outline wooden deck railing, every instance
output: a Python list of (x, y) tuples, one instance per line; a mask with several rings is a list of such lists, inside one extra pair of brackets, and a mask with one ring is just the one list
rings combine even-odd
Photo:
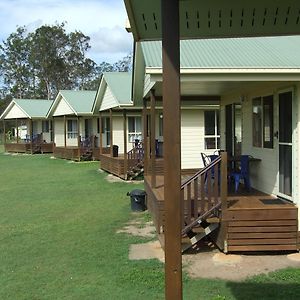
[(133, 148), (128, 152), (124, 161), (124, 168), (125, 178), (127, 173), (133, 171), (138, 165), (140, 168), (143, 163), (144, 157), (144, 149), (142, 141), (137, 143), (135, 143)]
[(182, 217), (183, 225), (182, 233), (185, 233), (204, 219), (214, 214), (218, 214), (219, 209), (221, 206), (222, 201), (226, 201), (227, 193), (226, 189), (224, 195), (224, 180), (227, 187), (227, 175), (225, 170), (228, 168), (222, 165), (227, 164), (227, 154), (225, 153), (220, 156), (204, 168), (191, 177), (184, 181), (181, 187), (182, 211)]

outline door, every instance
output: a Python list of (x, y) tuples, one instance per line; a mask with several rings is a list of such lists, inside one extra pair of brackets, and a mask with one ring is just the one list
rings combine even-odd
[(242, 127), (242, 118), (241, 114), (242, 108), (241, 104), (237, 103), (232, 104), (226, 105), (225, 109), (226, 121), (226, 150), (230, 156), (236, 155), (237, 156), (241, 155), (241, 149)]
[(286, 92), (279, 94), (279, 131), (278, 135), (279, 151), (279, 195), (288, 199), (291, 199), (292, 195), (292, 99), (293, 95), (291, 91)]

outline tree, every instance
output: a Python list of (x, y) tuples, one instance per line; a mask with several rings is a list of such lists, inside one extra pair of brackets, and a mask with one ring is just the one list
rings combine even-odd
[(30, 55), (28, 40), (26, 37), (26, 31), (24, 27), (19, 27), (16, 32), (11, 34), (3, 45), (0, 45), (0, 58), (1, 74), (4, 80), (4, 85), (8, 88), (10, 92), (14, 97), (19, 98), (26, 97), (30, 95), (32, 91), (30, 89), (33, 78), (31, 73), (32, 69), (29, 64), (29, 53)]
[(114, 71), (121, 72), (128, 72), (132, 70), (132, 60), (133, 58), (132, 54), (128, 54), (128, 55), (124, 57), (124, 58), (113, 64), (113, 67)]
[(4, 79), (4, 83), (8, 88), (11, 95), (18, 98), (24, 97), (39, 98), (54, 98), (60, 89), (82, 89), (87, 82), (96, 78), (97, 74), (96, 63), (92, 60), (85, 57), (87, 51), (90, 47), (89, 42), (90, 38), (79, 31), (72, 32), (67, 34), (65, 30), (65, 23), (49, 26), (42, 26), (31, 33), (27, 33), (24, 27), (17, 28), (17, 32), (11, 34), (0, 49), (1, 68)]

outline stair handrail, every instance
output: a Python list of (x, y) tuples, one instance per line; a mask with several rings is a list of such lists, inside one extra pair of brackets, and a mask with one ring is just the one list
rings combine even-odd
[(139, 143), (134, 143), (134, 144), (133, 148), (129, 151), (127, 153), (127, 159), (135, 159), (139, 161), (137, 162), (141, 162), (143, 160), (144, 152), (143, 142), (141, 141), (137, 142)]
[(185, 234), (189, 229), (198, 224), (204, 219), (216, 213), (221, 206), (220, 181), (220, 173), (222, 158), (223, 157), (219, 156), (216, 159), (187, 179), (181, 184), (182, 204), (183, 209), (182, 214), (183, 225), (182, 234)]
[(204, 174), (210, 170), (217, 164), (220, 162), (221, 162), (221, 156), (218, 156), (218, 157), (206, 166), (205, 167), (201, 169), (193, 175), (185, 180), (181, 185), (181, 190), (190, 183), (196, 178), (199, 177)]

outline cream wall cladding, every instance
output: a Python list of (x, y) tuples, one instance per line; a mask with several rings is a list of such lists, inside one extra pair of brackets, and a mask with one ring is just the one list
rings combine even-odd
[(203, 167), (201, 158), (201, 154), (204, 150), (204, 115), (203, 110), (182, 110), (181, 117), (181, 168), (184, 169), (200, 168)]
[(106, 86), (106, 87), (103, 98), (100, 109), (101, 111), (104, 110), (108, 109), (112, 107), (113, 107), (118, 104), (109, 86)]
[(119, 148), (119, 153), (124, 153), (124, 140), (123, 121), (123, 117), (121, 116), (113, 116), (113, 145), (117, 145)]
[(63, 99), (65, 98), (61, 98), (61, 99), (58, 104), (53, 113), (53, 116), (58, 116), (69, 115), (74, 114), (74, 112), (70, 107), (68, 103)]
[(5, 119), (13, 119), (18, 118), (16, 119), (23, 118), (28, 118), (28, 115), (16, 105), (13, 105), (13, 106), (10, 111), (9, 111), (5, 117)]
[[(278, 185), (279, 156), (278, 139), (274, 137), (273, 148), (253, 147), (252, 126), (252, 98), (273, 95), (274, 111), (273, 118), (274, 116), (274, 132), (278, 131), (278, 92), (282, 89), (293, 86), (293, 83), (264, 83), (266, 84), (261, 84), (254, 88), (247, 90), (233, 92), (229, 95), (222, 96), (221, 103), (221, 147), (225, 150), (225, 133), (226, 129), (225, 122), (225, 107), (227, 104), (238, 103), (242, 103), (242, 154), (247, 154), (262, 160), (259, 162), (250, 162), (251, 186), (254, 188), (266, 193), (277, 195), (279, 190)], [(295, 161), (295, 156), (293, 159), (293, 164)], [(299, 181), (298, 175), (297, 177), (296, 181)]]
[(54, 141), (57, 147), (63, 147), (64, 145), (64, 119), (62, 118), (54, 118), (53, 122), (54, 124)]

